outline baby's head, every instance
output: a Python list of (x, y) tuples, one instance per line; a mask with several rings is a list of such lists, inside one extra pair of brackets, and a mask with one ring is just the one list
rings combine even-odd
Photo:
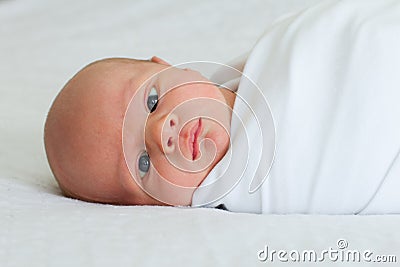
[(190, 205), (193, 192), (226, 152), (229, 146), (229, 133), (231, 110), (235, 97), (231, 91), (218, 88), (194, 70), (174, 68), (156, 56), (149, 61), (117, 58), (101, 60), (88, 65), (76, 74), (64, 87), (54, 101), (48, 115), (45, 127), (45, 147), (51, 169), (62, 191), (67, 196), (93, 202), (133, 205)]

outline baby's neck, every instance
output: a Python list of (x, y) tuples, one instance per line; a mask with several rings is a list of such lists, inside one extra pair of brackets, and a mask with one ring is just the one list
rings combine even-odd
[(236, 95), (233, 91), (226, 89), (221, 88), (220, 90), (224, 97), (227, 104), (231, 109), (232, 111), (236, 97)]

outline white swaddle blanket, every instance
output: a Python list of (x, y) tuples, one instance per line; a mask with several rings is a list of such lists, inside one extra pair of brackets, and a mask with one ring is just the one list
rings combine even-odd
[[(258, 191), (249, 194), (249, 185), (255, 173), (247, 169), (234, 188), (221, 195), (217, 187), (206, 190), (201, 187), (194, 192), (192, 206), (216, 206), (222, 203), (231, 211), (263, 213), (318, 213), (337, 214), (400, 213), (400, 2), (396, 0), (374, 1), (356, 1), (326, 1), (292, 16), (281, 19), (268, 29), (248, 56), (242, 73), (248, 77), (262, 90), (270, 105), (276, 129), (276, 148), (274, 161), (267, 178)], [(231, 143), (230, 152), (239, 153), (238, 145), (247, 142), (257, 147), (262, 141), (252, 127), (247, 127), (246, 117), (242, 117), (248, 136), (235, 132), (236, 118), (232, 118)], [(234, 158), (228, 153), (203, 182), (202, 186), (219, 179), (230, 179), (231, 174), (225, 175), (227, 167), (241, 166), (241, 161), (246, 160), (246, 156)], [(251, 98), (247, 82), (241, 80), (237, 92), (256, 109), (260, 104), (259, 97)], [(248, 157), (250, 167), (271, 164), (252, 151)], [(234, 110), (240, 109), (241, 102), (236, 100)], [(270, 144), (262, 149), (271, 149)]]

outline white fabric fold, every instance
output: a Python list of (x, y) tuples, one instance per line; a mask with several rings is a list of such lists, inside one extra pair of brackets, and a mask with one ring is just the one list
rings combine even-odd
[[(380, 1), (368, 0), (364, 1), (326, 1), (292, 16), (282, 19), (267, 30), (250, 53), (242, 72), (260, 88), (268, 100), (275, 121), (276, 133), (276, 147), (275, 158), (268, 178), (254, 195), (248, 193), (248, 184), (253, 178), (254, 173), (249, 170), (237, 186), (219, 200), (208, 204), (212, 206), (224, 203), (229, 210), (261, 213), (323, 213), (327, 214), (382, 213), (400, 213), (400, 199), (393, 188), (400, 188), (400, 172), (398, 155), (400, 147), (400, 2), (387, 0)], [(250, 137), (249, 142), (250, 146), (258, 142), (257, 133), (245, 120), (246, 131)], [(192, 206), (203, 203), (206, 196), (202, 195), (200, 187), (193, 196)], [(225, 157), (205, 180), (204, 184), (215, 178), (214, 174), (225, 167)], [(241, 80), (237, 94), (249, 94), (249, 84)], [(237, 133), (232, 121), (232, 146), (244, 140), (234, 140), (235, 136), (247, 137)], [(259, 99), (254, 98), (250, 104), (257, 107)], [(234, 166), (241, 164), (239, 160), (230, 164)], [(261, 160), (259, 164), (270, 164)]]

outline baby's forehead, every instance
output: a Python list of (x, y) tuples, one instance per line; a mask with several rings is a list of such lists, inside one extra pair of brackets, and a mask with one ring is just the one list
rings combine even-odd
[(156, 64), (146, 60), (140, 60), (124, 58), (110, 58), (93, 62), (88, 65), (81, 70), (77, 73), (76, 78), (85, 79), (91, 79), (94, 81), (99, 81), (103, 82), (113, 77), (120, 79), (127, 75), (130, 76), (137, 76), (139, 77), (146, 74), (151, 66)]
[(69, 82), (72, 87), (76, 87), (80, 89), (76, 93), (84, 94), (89, 93), (94, 97), (104, 95), (106, 98), (120, 93), (123, 89), (127, 89), (132, 93), (136, 93), (151, 74), (149, 71), (151, 68), (149, 64), (155, 64), (150, 61), (120, 58), (115, 59), (106, 59), (94, 62), (90, 64), (77, 73), (73, 79)]

